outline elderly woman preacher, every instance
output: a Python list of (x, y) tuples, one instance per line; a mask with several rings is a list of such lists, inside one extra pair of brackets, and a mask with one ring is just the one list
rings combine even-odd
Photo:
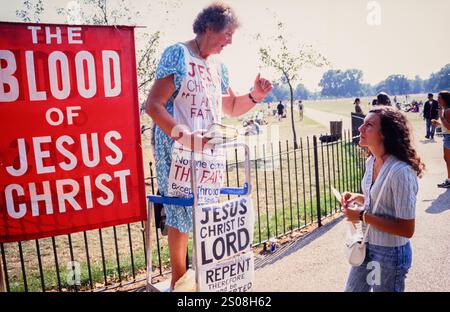
[[(185, 42), (180, 42), (166, 48), (159, 63), (156, 73), (156, 80), (150, 91), (146, 104), (146, 110), (155, 124), (154, 134), (156, 171), (159, 190), (167, 196), (170, 183), (171, 170), (175, 170), (172, 161), (175, 144), (199, 152), (211, 147), (207, 144), (208, 139), (202, 135), (201, 129), (206, 129), (211, 123), (220, 123), (222, 112), (231, 116), (239, 116), (249, 111), (257, 103), (262, 101), (272, 88), (271, 82), (257, 75), (251, 92), (237, 97), (230, 87), (227, 68), (213, 56), (221, 53), (223, 48), (231, 44), (233, 35), (240, 23), (231, 7), (221, 3), (215, 3), (201, 10), (193, 24), (194, 38)], [(169, 227), (168, 236), (170, 259), (172, 270), (171, 290), (179, 278), (187, 271), (185, 262), (189, 232), (192, 227), (192, 209), (178, 206), (165, 205), (166, 223)]]

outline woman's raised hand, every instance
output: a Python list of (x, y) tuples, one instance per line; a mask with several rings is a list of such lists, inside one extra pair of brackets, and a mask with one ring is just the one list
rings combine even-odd
[(270, 81), (266, 79), (261, 77), (259, 73), (256, 77), (254, 82), (254, 86), (252, 92), (251, 92), (253, 97), (259, 102), (263, 100), (266, 95), (272, 90), (272, 85)]

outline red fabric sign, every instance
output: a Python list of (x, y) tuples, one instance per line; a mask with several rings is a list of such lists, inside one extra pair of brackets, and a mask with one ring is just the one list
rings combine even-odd
[(7, 242), (39, 238), (145, 220), (145, 196), (139, 119), (134, 38), (134, 27), (50, 25), (46, 24), (0, 23), (0, 242)]

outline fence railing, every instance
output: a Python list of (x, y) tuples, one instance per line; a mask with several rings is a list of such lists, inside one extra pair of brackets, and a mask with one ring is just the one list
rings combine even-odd
[[(300, 140), (298, 149), (294, 149), (288, 141), (272, 143), (255, 148), (252, 163), (252, 179), (253, 191), (251, 195), (254, 204), (256, 219), (253, 246), (265, 244), (272, 239), (281, 237), (315, 223), (321, 226), (323, 219), (340, 211), (340, 205), (331, 192), (332, 186), (341, 191), (360, 192), (360, 184), (364, 171), (364, 151), (354, 144), (349, 132), (345, 132), (341, 140), (329, 143), (321, 143), (316, 136)], [(30, 241), (0, 244), (0, 248), (7, 291), (100, 291), (145, 280), (145, 265), (147, 257), (143, 222), (124, 225)], [(151, 255), (154, 269), (153, 279), (156, 280), (170, 272), (167, 237), (162, 235), (159, 229), (155, 229), (155, 249)], [(242, 186), (244, 164), (239, 159), (237, 151), (231, 155), (227, 155), (226, 182), (228, 186)], [(157, 192), (156, 178), (150, 164), (150, 177), (146, 179), (150, 191), (153, 195)], [(191, 240), (188, 249), (188, 255), (192, 250)]]

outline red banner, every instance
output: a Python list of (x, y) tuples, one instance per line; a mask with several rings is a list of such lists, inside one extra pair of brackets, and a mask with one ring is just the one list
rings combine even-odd
[(7, 242), (39, 238), (145, 220), (145, 197), (137, 90), (134, 36), (134, 27), (50, 25), (46, 24), (0, 23), (0, 238), (0, 242)]

